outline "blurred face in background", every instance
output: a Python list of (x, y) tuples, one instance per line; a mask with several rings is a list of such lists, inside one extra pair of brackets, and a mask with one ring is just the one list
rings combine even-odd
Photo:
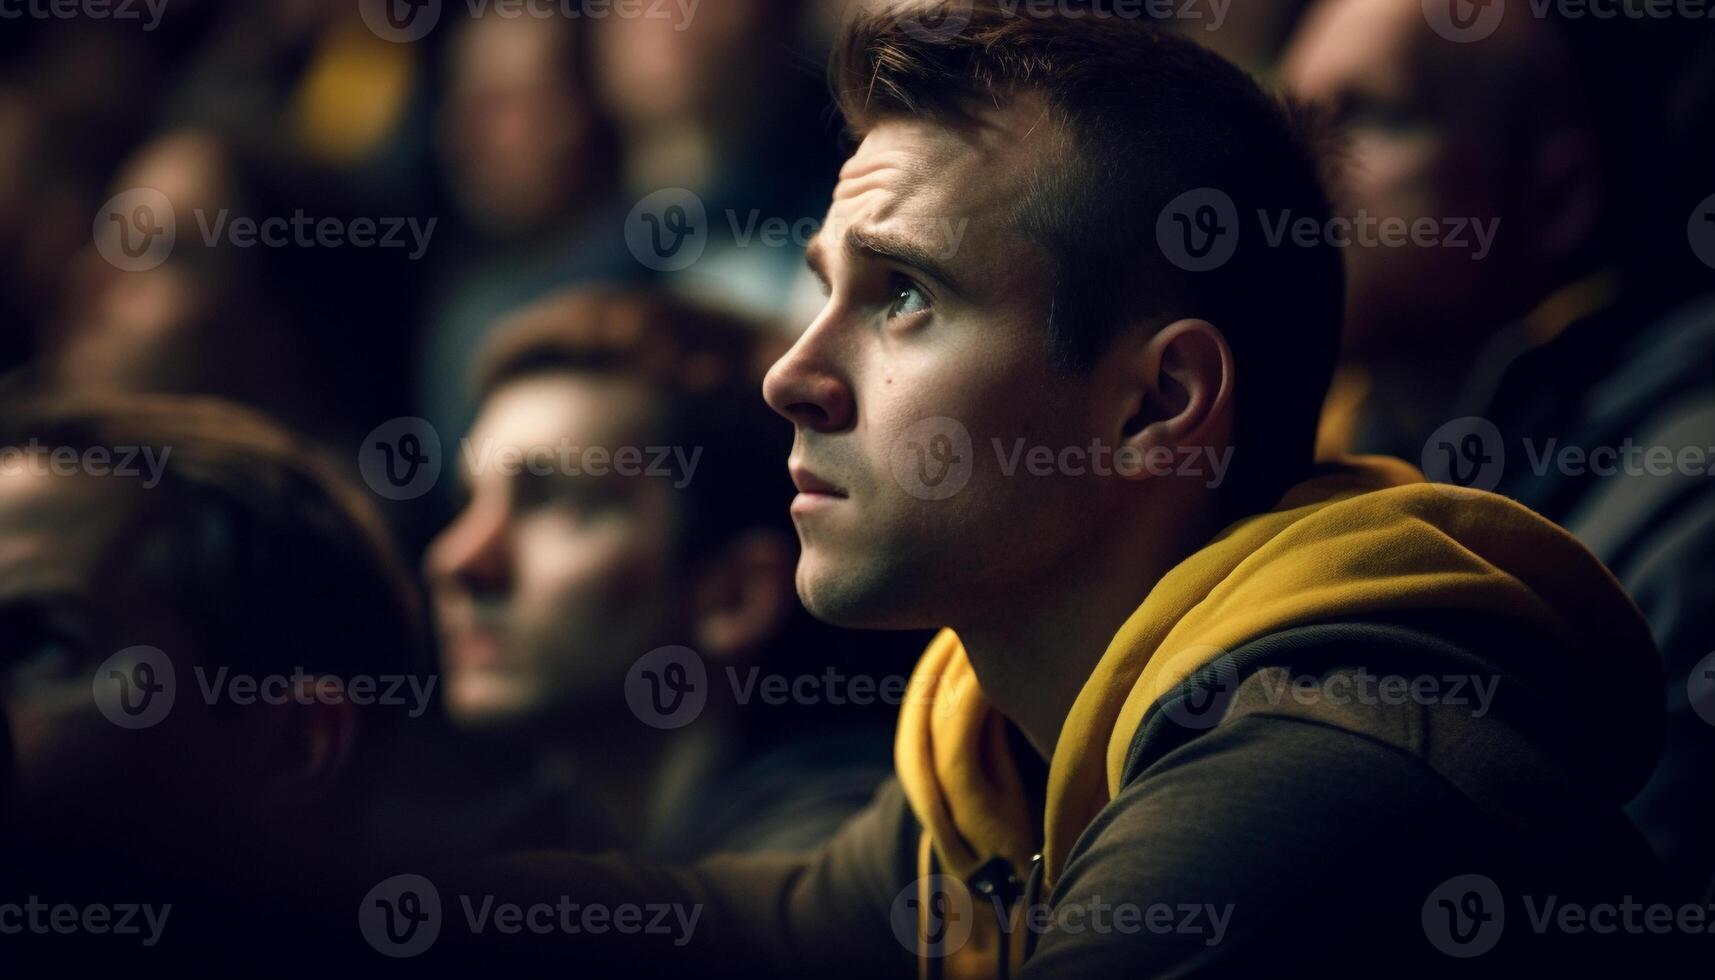
[[(179, 625), (184, 615), (110, 574), (127, 557), (116, 553), (135, 515), (135, 488), (122, 479), (15, 472), (0, 472), (0, 701), (11, 726), (18, 766), (17, 781), (22, 810), (58, 828), (83, 827), (119, 818), (140, 831), (211, 799), (235, 783), (233, 761), (222, 751), (236, 740), (232, 732), (220, 737), (210, 730), (211, 717), (193, 692), (194, 645)], [(115, 654), (143, 644), (165, 651), (175, 664), (176, 692), (170, 712), (157, 724), (136, 731), (114, 723), (96, 705), (94, 689), (120, 683), (103, 664), (135, 680), (132, 663), (106, 663)]]
[(461, 454), (470, 500), (432, 546), (426, 560), (441, 638), (447, 708), (454, 721), (472, 727), (548, 724), (570, 712), (622, 706), (624, 676), (635, 660), (676, 633), (683, 613), (673, 553), (677, 516), (671, 480), (585, 473), (580, 454), (566, 467), (564, 449), (647, 447), (655, 419), (651, 388), (631, 379), (559, 371), (528, 376), (503, 384), (487, 400)]
[(1088, 446), (1095, 437), (1117, 444), (1097, 423), (1100, 379), (1061, 372), (1048, 348), (1049, 259), (1011, 220), (1033, 175), (1061, 152), (1039, 99), (1023, 97), (1006, 109), (985, 113), (982, 129), (967, 131), (921, 120), (880, 120), (841, 171), (826, 222), (808, 257), (829, 295), (823, 311), (765, 379), (768, 404), (796, 424), (791, 469), (800, 493), (791, 508), (803, 548), (797, 575), (798, 594), (816, 617), (841, 625), (870, 628), (930, 628), (990, 616), (997, 596), (1022, 595), (1100, 537), (1124, 481), (1082, 476), (1008, 476), (991, 446)]
[(1475, 43), (1456, 43), (1436, 35), (1425, 18), (1421, 0), (1324, 0), (1309, 13), (1282, 62), (1282, 82), (1292, 94), (1330, 108), (1349, 139), (1335, 204), (1347, 217), (1436, 221), (1444, 236), (1454, 233), (1451, 221), (1499, 222), (1491, 251), (1479, 260), (1475, 233), (1465, 225), (1466, 247), (1353, 247), (1346, 249), (1349, 278), (1346, 344), (1357, 359), (1469, 340), (1529, 310), (1559, 262), (1589, 228), (1588, 204), (1575, 186), (1577, 146), (1555, 142), (1546, 117), (1566, 111), (1573, 88), (1543, 27), (1516, 3), (1493, 36)]
[(504, 17), (491, 13), (467, 23), (455, 44), (449, 95), (444, 117), (442, 147), (458, 201), (473, 225), (490, 235), (505, 236), (530, 231), (561, 216), (586, 182), (595, 124), (585, 95), (577, 85), (570, 22), (560, 18)]
[(596, 73), (602, 102), (626, 129), (745, 111), (744, 96), (756, 78), (770, 77), (786, 54), (773, 48), (772, 40), (782, 35), (782, 19), (789, 20), (797, 5), (777, 0), (703, 0), (687, 19), (681, 4), (668, 4), (663, 16), (612, 17), (599, 22), (594, 30)]
[[(159, 266), (141, 271), (123, 270), (107, 262), (93, 246), (84, 249), (73, 266), (48, 350), (55, 379), (69, 389), (148, 393), (220, 391), (220, 382), (248, 374), (261, 361), (277, 372), (286, 361), (273, 338), (277, 327), (269, 313), (257, 310), (231, 252), (199, 245), (199, 214), (215, 214), (238, 204), (229, 158), (219, 140), (204, 134), (186, 130), (160, 137), (137, 151), (112, 186), (114, 193), (137, 187), (157, 190), (173, 203), (178, 232), (171, 257)], [(119, 224), (102, 225), (105, 234), (119, 234)], [(241, 331), (229, 325), (243, 322)]]

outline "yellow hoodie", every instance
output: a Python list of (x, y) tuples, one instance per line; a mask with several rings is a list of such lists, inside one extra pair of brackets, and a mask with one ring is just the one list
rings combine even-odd
[[(1505, 497), (1424, 483), (1422, 476), (1404, 462), (1377, 457), (1344, 461), (1289, 492), (1274, 511), (1238, 522), (1165, 575), (1116, 634), (1070, 710), (1050, 762), (1043, 840), (1038, 841), (1006, 735), (1006, 723), (977, 687), (974, 671), (956, 634), (943, 630), (916, 667), (910, 690), (917, 693), (903, 708), (896, 740), (896, 766), (906, 797), (925, 832), (918, 865), (965, 880), (996, 857), (1025, 870), (1041, 852), (1043, 897), (1049, 896), (1074, 842), (1120, 790), (1127, 753), (1147, 711), (1196, 670), (1250, 641), (1297, 626), (1418, 610), (1492, 614), (1536, 631), (1568, 659), (1561, 667), (1577, 676), (1618, 679), (1651, 693), (1659, 670), (1647, 626), (1608, 571), (1566, 532)], [(995, 976), (999, 971), (1000, 931), (990, 917), (979, 915), (971, 938), (940, 966), (947, 977)], [(1012, 928), (1009, 959), (1014, 970), (1023, 960), (1023, 929)]]

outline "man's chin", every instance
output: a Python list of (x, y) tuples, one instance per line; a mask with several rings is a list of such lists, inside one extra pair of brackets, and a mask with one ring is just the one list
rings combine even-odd
[(922, 607), (925, 596), (920, 594), (905, 602), (908, 591), (894, 587), (898, 580), (883, 573), (877, 563), (854, 560), (830, 560), (831, 556), (812, 548), (802, 552), (796, 574), (796, 587), (801, 603), (816, 619), (834, 626), (851, 629), (898, 630), (931, 628), (940, 624), (927, 622), (931, 618)]
[(481, 733), (501, 733), (531, 727), (542, 712), (539, 695), (533, 690), (533, 686), (523, 679), (481, 673), (454, 678), (447, 686), (445, 703), (449, 720), (458, 727), (467, 731)]

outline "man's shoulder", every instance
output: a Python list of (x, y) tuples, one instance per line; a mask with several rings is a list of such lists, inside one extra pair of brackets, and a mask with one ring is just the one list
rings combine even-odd
[[(1382, 740), (1303, 718), (1250, 714), (1233, 718), (1162, 756), (1133, 776), (1081, 838), (1052, 894), (1057, 922), (1105, 909), (1111, 935), (1051, 929), (1041, 937), (1028, 976), (1232, 974), (1244, 969), (1279, 969), (1282, 956), (1336, 975), (1435, 975), (1453, 968), (1486, 937), (1483, 916), (1505, 916), (1508, 942), (1481, 955), (1477, 968), (1565, 956), (1577, 937), (1535, 934), (1529, 912), (1551, 899), (1591, 904), (1647, 895), (1651, 877), (1607, 849), (1624, 846), (1626, 827), (1589, 820), (1580, 839), (1539, 836), (1506, 826), (1416, 757)], [(1572, 945), (1573, 955), (1621, 955), (1619, 944)], [(1464, 919), (1448, 919), (1437, 899), (1445, 899)]]

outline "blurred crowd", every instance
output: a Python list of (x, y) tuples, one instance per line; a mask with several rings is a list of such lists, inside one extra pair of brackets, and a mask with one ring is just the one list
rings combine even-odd
[[(628, 849), (668, 858), (816, 844), (888, 774), (896, 696), (828, 707), (829, 678), (903, 678), (925, 637), (846, 634), (811, 620), (794, 596), (787, 425), (760, 401), (761, 374), (822, 302), (803, 259), (846, 151), (823, 71), (840, 6), (835, 0), (726, 0), (650, 5), (646, 16), (568, 16), (559, 4), (444, 3), (428, 26), (392, 0), (168, 0), (151, 19), (22, 17), (0, 21), (0, 268), (0, 447), (172, 447), (132, 482), (0, 476), (0, 684), (21, 815), (49, 842), (18, 875), (102, 874), (82, 842), (116, 828), (163, 841), (159, 862), (220, 897), (234, 855), (269, 854), (282, 900), (340, 853), (448, 858), (539, 848)], [(1530, 464), (1549, 447), (1715, 447), (1715, 33), (1699, 22), (1511, 17), (1487, 44), (1451, 44), (1425, 21), (1419, 0), (1240, 0), (1222, 18), (1169, 22), (1331, 118), (1338, 208), (1352, 220), (1460, 221), (1476, 247), (1349, 247), (1346, 348), (1321, 430), (1324, 452), (1397, 454), (1439, 478), (1512, 495), (1571, 530), (1605, 561), (1647, 614), (1663, 656), (1670, 721), (1661, 768), (1631, 814), (1688, 893), (1715, 874), (1715, 681), (1702, 705), (1696, 676), (1715, 648), (1715, 476), (1626, 474)], [(302, 711), (242, 712), (192, 696), (225, 669), (311, 692), (332, 678), (392, 678), (405, 707), (301, 696)], [(683, 480), (534, 473), (530, 450), (635, 446), (634, 468), (679, 470)], [(144, 754), (119, 722), (174, 674), (180, 699)], [(820, 704), (765, 701), (768, 677), (823, 677)], [(96, 665), (123, 681), (116, 705), (88, 703)], [(399, 479), (433, 445), (440, 477)], [(482, 465), (514, 451), (525, 466)]]

